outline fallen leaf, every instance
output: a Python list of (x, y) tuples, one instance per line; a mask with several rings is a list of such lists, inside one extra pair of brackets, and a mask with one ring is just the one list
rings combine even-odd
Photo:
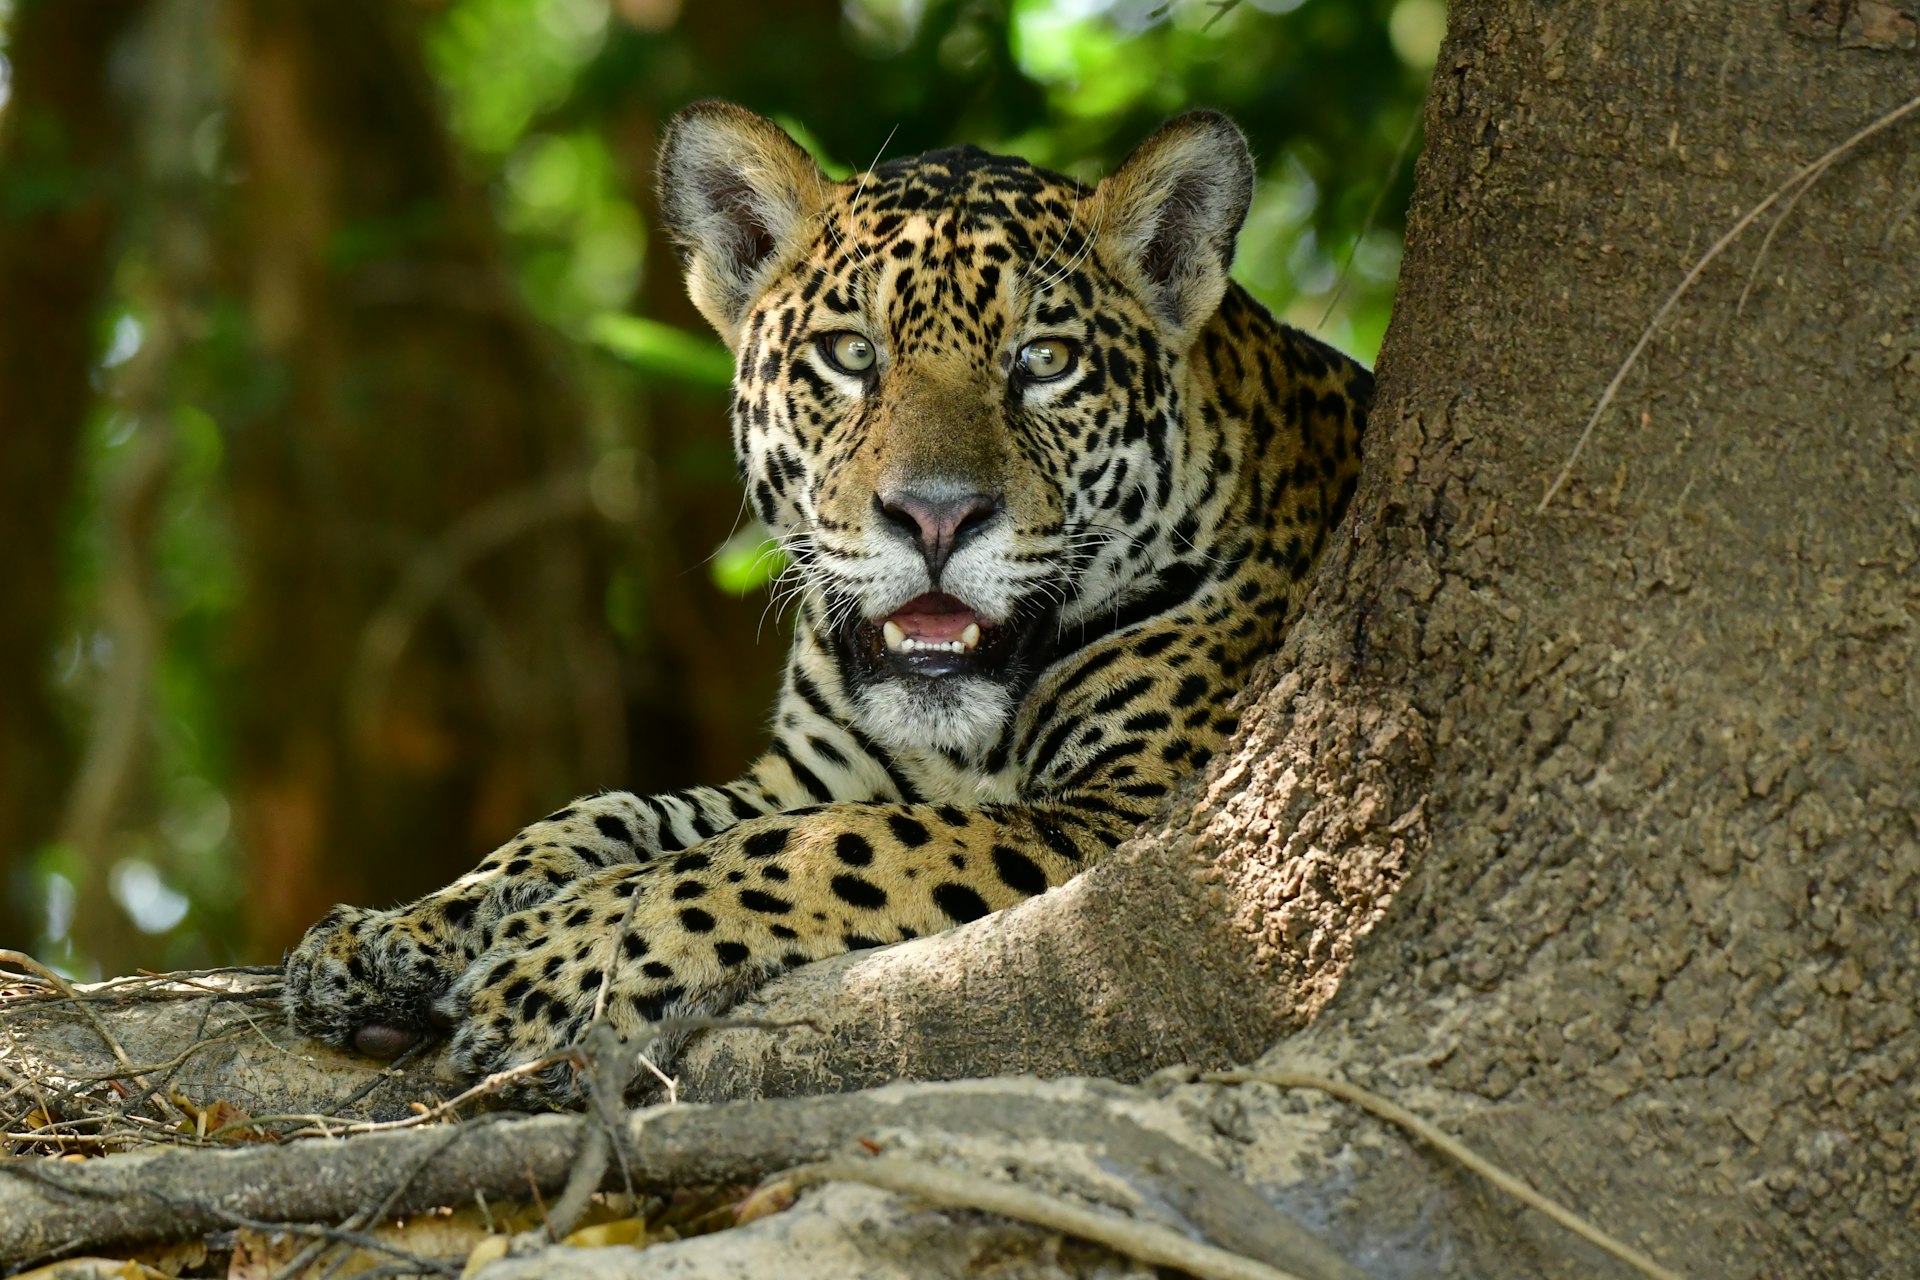
[(625, 1245), (642, 1247), (651, 1242), (646, 1222), (643, 1218), (627, 1218), (585, 1227), (576, 1230), (565, 1238), (563, 1243), (569, 1246), (587, 1248)]
[(239, 1228), (234, 1231), (233, 1248), (226, 1275), (228, 1280), (269, 1280), (286, 1265), (303, 1246), (304, 1240), (288, 1232), (263, 1232), (249, 1228)]
[(131, 1260), (140, 1263), (165, 1276), (178, 1277), (190, 1270), (203, 1267), (208, 1259), (209, 1251), (204, 1238), (194, 1240), (146, 1246), (132, 1250)]
[(744, 1225), (786, 1210), (792, 1206), (797, 1194), (793, 1183), (789, 1181), (773, 1181), (756, 1188), (739, 1204), (735, 1212), (736, 1225)]
[(224, 1100), (217, 1100), (196, 1117), (201, 1135), (214, 1137), (217, 1141), (237, 1143), (278, 1141), (275, 1136), (253, 1125), (251, 1116), (246, 1110)]
[(461, 1273), (462, 1280), (467, 1280), (489, 1263), (506, 1256), (511, 1238), (506, 1234), (486, 1236), (472, 1247)]

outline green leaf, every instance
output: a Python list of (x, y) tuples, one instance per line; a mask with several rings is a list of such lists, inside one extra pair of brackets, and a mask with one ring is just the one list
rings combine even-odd
[(787, 565), (787, 559), (765, 529), (756, 522), (739, 530), (716, 551), (711, 561), (712, 580), (722, 591), (739, 596), (747, 595), (772, 582)]
[(730, 388), (733, 375), (733, 358), (723, 347), (671, 325), (641, 317), (618, 313), (603, 313), (588, 324), (588, 338), (644, 374), (678, 380), (694, 386), (722, 392)]

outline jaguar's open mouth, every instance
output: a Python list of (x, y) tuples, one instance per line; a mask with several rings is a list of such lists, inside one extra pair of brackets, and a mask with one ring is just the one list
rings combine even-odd
[(983, 618), (964, 602), (947, 593), (933, 592), (914, 598), (884, 618), (863, 620), (855, 625), (854, 641), (873, 665), (884, 664), (903, 674), (937, 677), (973, 673), (992, 664), (992, 659), (1005, 642), (1008, 628)]
[(1009, 679), (1031, 650), (1042, 629), (1037, 618), (987, 619), (954, 595), (934, 591), (914, 598), (884, 617), (855, 621), (846, 640), (863, 673), (871, 679), (897, 675), (939, 678), (970, 675), (999, 680)]

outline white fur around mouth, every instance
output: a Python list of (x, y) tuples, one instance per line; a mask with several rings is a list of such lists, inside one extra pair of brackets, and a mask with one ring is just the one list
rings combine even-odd
[(959, 654), (971, 651), (978, 645), (981, 637), (981, 629), (977, 623), (970, 623), (957, 639), (949, 641), (930, 641), (907, 636), (902, 628), (889, 619), (882, 627), (886, 648), (893, 653), (938, 652)]

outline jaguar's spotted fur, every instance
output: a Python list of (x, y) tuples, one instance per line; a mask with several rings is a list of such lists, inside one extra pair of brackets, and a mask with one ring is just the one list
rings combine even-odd
[[(477, 1074), (541, 1056), (580, 1037), (605, 982), (605, 1014), (625, 1037), (647, 1042), (650, 1019), (722, 1007), (786, 967), (951, 927), (1057, 886), (1124, 839), (1235, 728), (1230, 703), (1252, 663), (1275, 649), (1353, 487), (1371, 376), (1348, 358), (1276, 322), (1226, 275), (1254, 176), (1243, 138), (1223, 116), (1199, 112), (1171, 122), (1096, 187), (967, 147), (889, 163), (846, 183), (829, 182), (777, 126), (738, 108), (709, 102), (683, 112), (663, 142), (661, 174), (668, 224), (687, 249), (690, 292), (737, 356), (734, 443), (754, 510), (787, 546), (801, 609), (768, 752), (737, 782), (658, 796), (599, 794), (532, 824), (456, 883), (395, 912), (338, 907), (311, 930), (287, 963), (287, 999), (294, 1027), (345, 1045), (390, 1049), (440, 1020), (451, 1026), (456, 1062)], [(535, 1090), (562, 1101), (577, 1087), (567, 1067), (538, 1076)]]

